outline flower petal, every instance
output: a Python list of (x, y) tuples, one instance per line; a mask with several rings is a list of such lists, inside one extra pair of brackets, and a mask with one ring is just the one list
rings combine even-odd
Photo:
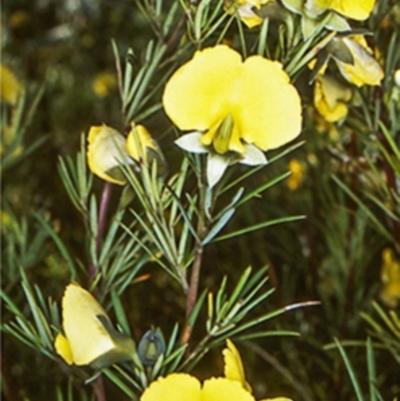
[(112, 128), (105, 125), (101, 126), (91, 126), (88, 136), (88, 143), (87, 158), (89, 167), (92, 173), (109, 182), (117, 184), (124, 185), (126, 181), (122, 178), (116, 176), (116, 174), (111, 175), (111, 170), (118, 168), (121, 163), (132, 163), (126, 152), (126, 140), (119, 132)]
[(175, 141), (175, 144), (184, 150), (195, 153), (208, 153), (208, 151), (207, 147), (203, 145), (200, 141), (203, 135), (197, 132), (194, 132), (184, 135)]
[(103, 355), (115, 347), (114, 342), (104, 328), (97, 317), (98, 315), (103, 316), (108, 319), (106, 312), (92, 295), (77, 284), (73, 283), (68, 285), (65, 291), (62, 302), (63, 328), (72, 353), (73, 361), (76, 365), (84, 365), (89, 364), (97, 358)]
[(239, 382), (230, 380), (225, 378), (212, 378), (205, 381), (203, 387), (203, 396), (202, 400), (205, 401), (255, 401), (254, 397), (247, 391), (243, 388)]
[(245, 144), (246, 153), (244, 153), (243, 157), (244, 158), (239, 161), (240, 163), (245, 165), (254, 166), (266, 164), (268, 163), (268, 161), (264, 153), (259, 149), (255, 146), (250, 144)]
[(126, 142), (126, 149), (129, 155), (134, 159), (138, 161), (142, 159), (146, 160), (147, 152), (147, 148), (153, 149), (157, 151), (158, 147), (156, 143), (152, 138), (151, 135), (145, 127), (141, 125), (132, 124), (132, 128), (127, 137)]
[(233, 84), (242, 65), (240, 54), (224, 45), (218, 46), (197, 51), (192, 59), (178, 69), (167, 83), (163, 97), (163, 102), (166, 113), (176, 126), (183, 130), (192, 130), (205, 131), (226, 117), (229, 113), (229, 100), (227, 96)]
[(350, 101), (351, 95), (351, 90), (328, 76), (324, 75), (325, 76), (318, 76), (315, 82), (314, 91), (314, 104), (318, 112), (329, 122), (335, 122), (341, 120), (347, 115), (348, 109), (347, 105), (344, 102)]
[(349, 18), (357, 20), (364, 20), (369, 17), (375, 4), (375, 0), (333, 0), (329, 8)]
[(232, 115), (237, 125), (242, 139), (246, 142), (255, 145), (263, 150), (274, 149), (287, 143), (299, 135), (301, 128), (301, 107), (300, 98), (295, 88), (290, 84), (288, 75), (284, 72), (280, 63), (266, 59), (260, 56), (253, 56), (245, 60), (242, 73), (237, 81), (237, 85), (232, 94)]
[(54, 344), (57, 353), (64, 359), (67, 364), (72, 365), (73, 361), (73, 356), (71, 348), (69, 342), (67, 338), (61, 334), (57, 334)]
[(160, 401), (164, 400), (185, 401), (203, 401), (202, 393), (199, 381), (195, 377), (182, 373), (175, 373), (163, 378), (164, 377), (158, 379), (154, 382), (146, 389), (141, 397), (141, 401)]
[(335, 60), (341, 73), (349, 82), (354, 84), (359, 87), (365, 85), (379, 85), (384, 75), (383, 71), (377, 60), (370, 54), (370, 50), (364, 40), (360, 42), (359, 39), (344, 38), (343, 41), (351, 53), (353, 57), (354, 64), (345, 63), (337, 58)]
[(227, 379), (239, 382), (243, 388), (250, 392), (252, 391), (245, 379), (245, 375), (243, 366), (240, 355), (237, 349), (233, 343), (228, 339), (226, 340), (227, 346), (223, 351), (224, 363), (224, 374)]
[(215, 153), (209, 153), (207, 160), (207, 179), (209, 188), (214, 187), (219, 181), (222, 177), (226, 169), (230, 163), (230, 157), (226, 155), (222, 155)]

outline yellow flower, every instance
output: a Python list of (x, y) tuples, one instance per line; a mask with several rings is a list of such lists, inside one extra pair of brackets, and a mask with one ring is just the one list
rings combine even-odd
[(368, 46), (364, 37), (360, 35), (357, 35), (352, 37), (346, 37), (341, 39), (351, 54), (353, 60), (353, 64), (342, 61), (339, 58), (335, 57), (334, 58), (341, 73), (347, 81), (359, 87), (363, 85), (379, 85), (384, 75), (383, 71), (379, 63), (372, 55), (372, 51)]
[(255, 9), (260, 10), (261, 6), (275, 0), (224, 0), (224, 8), (229, 14), (233, 14), (236, 10), (240, 18), (247, 27), (252, 28), (261, 24), (263, 20), (254, 10)]
[(113, 327), (105, 311), (92, 295), (81, 287), (76, 283), (72, 283), (67, 286), (63, 297), (62, 305), (63, 328), (65, 336), (59, 333), (55, 340), (55, 348), (57, 352), (68, 364), (85, 365), (90, 365), (98, 369), (111, 364), (125, 360), (132, 359), (136, 353), (135, 345), (132, 339), (116, 331)]
[(388, 306), (394, 308), (398, 306), (400, 301), (400, 261), (395, 258), (393, 251), (389, 248), (385, 248), (382, 253), (382, 260), (383, 262), (381, 270), (381, 279), (384, 286), (380, 294), (382, 301)]
[(351, 89), (341, 84), (329, 76), (318, 76), (315, 82), (314, 91), (314, 104), (317, 110), (323, 118), (324, 117), (328, 122), (336, 122), (346, 117), (348, 110), (348, 106), (344, 103), (350, 101), (352, 94)]
[(206, 380), (202, 386), (198, 379), (188, 374), (180, 373), (175, 373), (164, 378), (160, 378), (154, 382), (146, 389), (141, 398), (141, 401), (159, 401), (163, 400), (186, 401), (250, 401), (254, 401), (253, 396), (248, 392), (237, 382), (224, 378), (213, 378)]
[(340, 32), (352, 30), (345, 18), (349, 18), (357, 20), (365, 20), (371, 13), (376, 0), (282, 0), (282, 2), (287, 9), (302, 16), (301, 25), (303, 36), (307, 38), (311, 35), (324, 18), (329, 17), (324, 20), (326, 29)]
[(304, 179), (304, 167), (302, 163), (301, 163), (296, 159), (291, 159), (289, 163), (289, 170), (291, 173), (287, 180), (287, 184), (290, 190), (295, 190), (300, 186)]
[(158, 152), (158, 147), (145, 127), (132, 124), (132, 128), (127, 138), (114, 129), (105, 125), (99, 126), (92, 126), (89, 131), (87, 157), (89, 168), (94, 174), (109, 182), (121, 185), (125, 184), (126, 180), (119, 168), (120, 164), (130, 165), (134, 164), (135, 160), (139, 162), (147, 163), (147, 150), (150, 148)]
[(208, 175), (210, 186), (214, 185), (222, 175), (229, 162), (239, 161), (244, 164), (253, 165), (267, 163), (263, 151), (280, 147), (298, 136), (301, 129), (301, 108), (300, 97), (279, 62), (269, 60), (259, 56), (252, 56), (243, 61), (239, 53), (223, 45), (196, 51), (193, 58), (177, 70), (167, 83), (163, 97), (163, 102), (166, 113), (176, 126), (182, 130), (192, 132), (181, 137), (176, 143), (185, 150), (198, 153), (209, 153), (208, 170), (215, 172), (215, 176)]
[(112, 74), (108, 72), (103, 72), (98, 74), (97, 74), (94, 80), (93, 79), (92, 88), (93, 92), (100, 98), (106, 97), (110, 92), (117, 84), (116, 78), (115, 78), (114, 74)]
[[(240, 356), (236, 348), (230, 340), (227, 340), (227, 348), (223, 352), (225, 363), (225, 377), (212, 378), (204, 381), (203, 386), (198, 379), (188, 374), (182, 373), (177, 373), (171, 374), (164, 378), (159, 378), (146, 389), (141, 397), (141, 401), (159, 401), (163, 400), (186, 401), (256, 401), (251, 393), (251, 389), (245, 380), (243, 367)], [(262, 400), (265, 401), (292, 401), (284, 397)]]
[(346, 17), (356, 20), (364, 20), (368, 18), (372, 11), (374, 7), (376, 0), (327, 0), (322, 0), (322, 2), (329, 4), (328, 8)]
[(23, 88), (12, 71), (8, 68), (0, 64), (0, 90), (1, 100), (2, 100), (12, 105), (15, 105), (17, 101), (23, 90)]
[(347, 18), (358, 20), (363, 20), (367, 19), (372, 11), (375, 4), (375, 0), (299, 0), (283, 0), (283, 4), (290, 10), (303, 15), (309, 18), (316, 18), (326, 11), (329, 10), (333, 11)]

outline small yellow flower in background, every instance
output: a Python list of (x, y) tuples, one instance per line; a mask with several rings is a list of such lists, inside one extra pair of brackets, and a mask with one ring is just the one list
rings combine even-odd
[(67, 285), (62, 301), (63, 330), (65, 335), (58, 334), (54, 343), (57, 353), (64, 359), (67, 364), (84, 365), (90, 365), (98, 369), (125, 360), (133, 359), (136, 352), (135, 344), (132, 339), (116, 331), (113, 327), (106, 312), (92, 295), (76, 283)]
[(260, 10), (261, 6), (276, 0), (224, 0), (224, 8), (229, 14), (233, 14), (236, 11), (243, 22), (247, 27), (252, 28), (261, 24), (263, 20), (254, 10), (255, 9)]
[(334, 79), (328, 76), (319, 75), (316, 79), (314, 87), (314, 105), (321, 116), (329, 122), (336, 122), (345, 118), (348, 111), (348, 107), (345, 103), (350, 101), (352, 96), (352, 92), (350, 88), (343, 85)]
[(98, 126), (92, 126), (89, 131), (87, 157), (89, 167), (92, 173), (107, 181), (115, 184), (126, 185), (126, 180), (119, 168), (120, 164), (132, 165), (136, 162), (147, 162), (147, 151), (149, 148), (158, 151), (157, 145), (145, 127), (141, 125), (133, 125), (131, 130), (126, 138), (118, 131), (106, 125)]
[[(175, 373), (158, 379), (149, 386), (144, 392), (140, 401), (159, 401), (163, 400), (188, 401), (256, 401), (251, 393), (251, 389), (245, 379), (243, 367), (239, 352), (231, 341), (227, 339), (227, 347), (223, 352), (225, 363), (225, 377), (212, 378), (205, 380), (202, 385), (197, 378), (185, 373)], [(284, 396), (271, 399), (265, 399), (262, 401), (292, 401)]]
[(103, 98), (107, 96), (113, 88), (115, 88), (117, 84), (117, 81), (115, 75), (111, 73), (107, 72), (104, 72), (97, 74), (93, 81), (92, 85), (92, 89), (95, 94), (100, 98)]
[(11, 105), (15, 105), (19, 97), (22, 93), (23, 87), (18, 80), (12, 71), (7, 67), (3, 65), (0, 65), (0, 90), (1, 100), (6, 102)]
[(196, 153), (208, 153), (207, 175), (210, 188), (217, 183), (230, 163), (237, 161), (249, 165), (266, 164), (266, 159), (262, 151), (280, 147), (298, 136), (301, 129), (301, 105), (300, 98), (294, 86), (290, 84), (289, 77), (283, 70), (281, 63), (258, 56), (252, 56), (243, 61), (239, 53), (224, 45), (218, 45), (195, 53), (193, 58), (177, 70), (167, 83), (163, 97), (163, 102), (166, 114), (179, 129), (190, 132), (177, 140), (176, 144), (185, 150)]
[(341, 73), (347, 81), (359, 87), (366, 85), (379, 85), (384, 75), (383, 70), (379, 63), (373, 56), (372, 51), (368, 46), (364, 37), (360, 35), (354, 35), (356, 36), (342, 38), (341, 40), (350, 52), (353, 59), (353, 63), (349, 63), (342, 61), (337, 57), (333, 57)]
[(302, 163), (298, 160), (296, 159), (291, 159), (288, 166), (291, 173), (287, 180), (287, 184), (290, 190), (295, 190), (301, 185), (304, 180), (304, 167)]
[(384, 286), (380, 294), (382, 300), (388, 307), (394, 308), (398, 306), (400, 302), (400, 260), (396, 259), (393, 252), (390, 248), (385, 248), (382, 253), (381, 279)]

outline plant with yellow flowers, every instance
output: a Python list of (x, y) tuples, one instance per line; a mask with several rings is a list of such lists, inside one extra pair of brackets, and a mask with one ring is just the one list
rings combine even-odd
[[(41, 110), (37, 102), (48, 93), (39, 88), (33, 101), (28, 94), (34, 91), (17, 78), (16, 70), (1, 66), (2, 131), (2, 170), (15, 171), (15, 181), (8, 179), (1, 228), (4, 244), (5, 285), (1, 292), (7, 318), (1, 327), (6, 337), (5, 396), (12, 401), (46, 399), (87, 401), (126, 400), (280, 401), (326, 399), (394, 399), (393, 369), (381, 367), (381, 351), (390, 356), (389, 367), (397, 363), (400, 355), (398, 317), (393, 310), (399, 304), (400, 201), (398, 179), (400, 172), (398, 138), (400, 127), (398, 28), (399, 9), (392, 1), (356, 0), (213, 0), (191, 1), (140, 0), (129, 5), (117, 1), (109, 22), (124, 21), (126, 8), (132, 17), (122, 34), (127, 42), (112, 34), (113, 74), (106, 60), (82, 67), (83, 81), (56, 59), (44, 77), (52, 96), (76, 86), (72, 103), (55, 118), (38, 118), (51, 143), (39, 148), (46, 136), (24, 135)], [(65, 25), (46, 31), (44, 43), (55, 41), (61, 54), (70, 37), (86, 51), (100, 46), (88, 27), (102, 10), (93, 4), (69, 16), (72, 32)], [(20, 369), (9, 355), (16, 344), (38, 351), (46, 384), (37, 395), (14, 392), (14, 372)], [(43, 181), (52, 181), (54, 166), (40, 169), (57, 150), (58, 173), (65, 190), (60, 197), (45, 188)], [(10, 34), (29, 23), (29, 15), (21, 13), (9, 19)], [(79, 109), (85, 123), (70, 129), (74, 108)], [(50, 110), (64, 104), (62, 98), (43, 104)], [(35, 199), (22, 196), (37, 182)], [(78, 145), (77, 133), (84, 126), (76, 156), (68, 156)], [(62, 118), (63, 134), (50, 128)], [(368, 379), (361, 383), (359, 373), (368, 366)], [(66, 193), (72, 207), (62, 213)], [(85, 99), (90, 99), (91, 113), (85, 113)], [(236, 346), (246, 351), (243, 362)], [(41, 48), (41, 60), (50, 53)], [(71, 143), (60, 140), (67, 133)], [(51, 90), (61, 82), (63, 90)]]

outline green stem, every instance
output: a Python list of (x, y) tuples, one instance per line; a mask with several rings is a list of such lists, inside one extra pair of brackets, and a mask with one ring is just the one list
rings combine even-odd
[(189, 288), (186, 300), (186, 325), (182, 339), (182, 343), (185, 344), (189, 342), (191, 335), (192, 329), (191, 325), (188, 321), (191, 314), (196, 303), (198, 292), (203, 253), (203, 246), (201, 242), (205, 232), (205, 197), (207, 188), (206, 188), (204, 175), (203, 172), (205, 170), (200, 167), (197, 174), (198, 181), (199, 197), (199, 217), (197, 227), (197, 236), (200, 241), (196, 241), (194, 261), (193, 260), (192, 270)]

